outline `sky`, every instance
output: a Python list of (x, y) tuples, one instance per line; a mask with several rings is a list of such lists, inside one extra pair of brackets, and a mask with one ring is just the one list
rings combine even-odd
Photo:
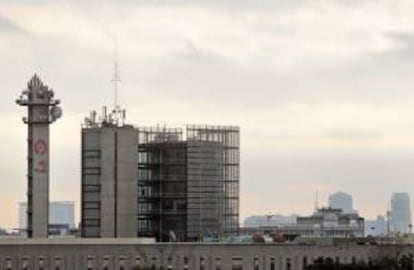
[(241, 219), (254, 214), (312, 214), (317, 189), (320, 205), (325, 205), (329, 194), (340, 190), (353, 194), (354, 206), (367, 219), (386, 213), (392, 192), (408, 192), (413, 199), (414, 180), (414, 2), (410, 0), (278, 0), (208, 0), (86, 1), (32, 0), (0, 1), (0, 89), (3, 96), (0, 100), (0, 119), (3, 124), (0, 134), (0, 185), (0, 226), (13, 229), (17, 223), (17, 202), (26, 200), (26, 126), (20, 121), (27, 111), (14, 103), (33, 74), (38, 73), (45, 84), (53, 88), (56, 97), (62, 100), (63, 117), (51, 126), (51, 200), (75, 200), (79, 207), (80, 189), (80, 133), (81, 123), (90, 110), (113, 104), (113, 86), (111, 82), (114, 54), (114, 40), (117, 40), (121, 79), (119, 98), (121, 105), (127, 109), (127, 122), (144, 126), (161, 124), (184, 127), (186, 123), (236, 125), (241, 127)]

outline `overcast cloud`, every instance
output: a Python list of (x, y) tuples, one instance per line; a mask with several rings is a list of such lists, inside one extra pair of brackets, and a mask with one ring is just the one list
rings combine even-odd
[(0, 196), (4, 210), (0, 214), (0, 225), (10, 228), (16, 225), (17, 201), (25, 200), (26, 184), (26, 128), (20, 119), (26, 112), (13, 103), (34, 72), (39, 73), (44, 82), (55, 89), (56, 97), (62, 100), (64, 117), (52, 126), (51, 199), (79, 200), (80, 166), (80, 124), (88, 111), (113, 102), (111, 85), (114, 37), (118, 39), (122, 81), (120, 99), (128, 111), (128, 121), (137, 125), (155, 125), (159, 123), (182, 126), (187, 123), (233, 124), (241, 126), (242, 137), (241, 192), (241, 214), (290, 213), (308, 214), (312, 211), (315, 189), (319, 190), (322, 205), (331, 191), (343, 190), (353, 194), (356, 208), (368, 218), (384, 213), (392, 191), (407, 191), (414, 197), (414, 83), (413, 79), (414, 45), (414, 2), (409, 0), (315, 1), (296, 0), (272, 1), (268, 0), (190, 1), (83, 1), (0, 1), (0, 88), (3, 94), (0, 104), (0, 118), (3, 128), (0, 137), (2, 171)]

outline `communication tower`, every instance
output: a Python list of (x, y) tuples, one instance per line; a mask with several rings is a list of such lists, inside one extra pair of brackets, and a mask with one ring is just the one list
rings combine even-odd
[(16, 101), (19, 106), (28, 106), (28, 113), (27, 117), (23, 117), (23, 122), (28, 125), (28, 172), (27, 174), (28, 182), (27, 199), (28, 197), (27, 212), (27, 233), (29, 238), (40, 238), (48, 236), (48, 214), (49, 192), (49, 125), (62, 116), (62, 109), (57, 105), (61, 102), (54, 98), (54, 92), (40, 80), (36, 73), (28, 83), (26, 90), (23, 90), (20, 96)]

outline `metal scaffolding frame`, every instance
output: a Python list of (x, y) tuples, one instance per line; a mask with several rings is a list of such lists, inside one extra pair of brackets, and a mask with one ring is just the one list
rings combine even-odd
[(239, 205), (239, 127), (188, 125), (186, 129), (187, 138), (183, 139), (182, 129), (161, 127), (149, 128), (137, 128), (139, 136), (138, 157), (138, 208), (139, 235), (156, 237), (160, 241), (168, 241), (172, 240), (189, 241), (200, 240), (203, 236), (212, 235), (221, 238), (238, 233)]

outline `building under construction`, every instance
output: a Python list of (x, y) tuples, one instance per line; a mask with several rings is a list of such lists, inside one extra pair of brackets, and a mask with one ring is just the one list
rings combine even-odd
[(222, 238), (238, 233), (239, 207), (239, 128), (223, 126), (200, 126), (190, 125), (186, 127), (185, 137), (182, 129), (161, 127), (143, 128), (123, 124), (122, 112), (107, 114), (105, 109), (102, 116), (98, 118), (94, 112), (88, 117), (82, 130), (82, 237), (126, 237), (137, 236), (154, 237), (159, 241), (196, 241), (208, 236)]
[(138, 162), (139, 166), (138, 186), (139, 224), (139, 236), (156, 237), (158, 241), (197, 241), (207, 236), (221, 238), (238, 233), (239, 207), (239, 127), (211, 126), (202, 126), (188, 125), (186, 131), (186, 139), (183, 138), (183, 133), (182, 129), (160, 128), (139, 128)]

